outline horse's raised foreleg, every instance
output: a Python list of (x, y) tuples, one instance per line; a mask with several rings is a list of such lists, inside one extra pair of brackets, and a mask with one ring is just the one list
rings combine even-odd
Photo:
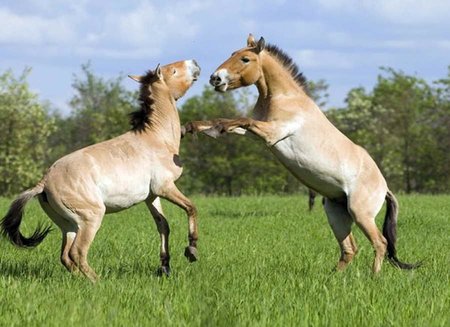
[(168, 276), (170, 273), (170, 263), (169, 242), (169, 238), (170, 230), (169, 225), (166, 219), (163, 215), (159, 201), (158, 197), (157, 200), (153, 201), (150, 199), (146, 200), (145, 202), (149, 209), (155, 221), (158, 231), (160, 235), (161, 242), (160, 249), (160, 257), (161, 265), (160, 269), (160, 273)]
[(353, 222), (353, 220), (347, 209), (346, 203), (342, 203), (334, 202), (326, 198), (324, 207), (327, 215), (328, 221), (339, 244), (341, 252), (340, 258), (336, 268), (338, 270), (343, 270), (350, 263), (357, 251), (356, 243), (352, 234), (351, 229)]
[(196, 261), (198, 259), (197, 248), (198, 233), (197, 228), (197, 211), (195, 207), (191, 201), (179, 191), (175, 184), (171, 183), (161, 192), (160, 196), (166, 199), (182, 208), (187, 213), (188, 219), (188, 234), (189, 246), (185, 250), (185, 255), (190, 262)]
[(198, 133), (202, 133), (213, 138), (216, 138), (220, 136), (220, 132), (215, 128), (220, 122), (224, 122), (232, 119), (226, 119), (222, 118), (220, 119), (213, 120), (207, 121), (192, 121), (187, 123), (181, 127), (181, 133), (183, 138), (185, 136), (184, 135), (189, 133), (192, 134)]
[(192, 133), (201, 132), (214, 126), (216, 122), (212, 121), (191, 121), (182, 126), (182, 130), (186, 133)]
[(183, 136), (188, 133), (194, 134), (195, 133), (202, 132), (204, 131), (212, 128), (218, 124), (218, 120), (209, 120), (207, 121), (191, 121), (187, 123), (181, 127), (182, 132), (182, 136)]
[[(267, 145), (273, 145), (280, 141), (285, 136), (280, 136), (280, 132), (276, 127), (274, 122), (268, 122), (256, 120), (249, 118), (245, 117), (231, 120), (227, 119), (220, 119), (216, 120), (217, 124), (214, 128), (220, 133), (235, 133), (237, 129), (241, 128), (247, 130), (252, 133), (261, 138), (265, 141)], [(243, 133), (238, 132), (239, 135)]]
[[(160, 199), (161, 198), (157, 197), (156, 198), (155, 197), (151, 203), (158, 211), (160, 213), (163, 215), (164, 215), (163, 209), (161, 203)], [(146, 200), (149, 201), (149, 199), (152, 199), (150, 198)]]

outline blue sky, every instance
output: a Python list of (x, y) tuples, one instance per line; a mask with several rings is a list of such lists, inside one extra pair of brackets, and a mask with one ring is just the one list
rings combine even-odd
[[(139, 74), (158, 65), (184, 59), (196, 59), (202, 68), (200, 79), (187, 96), (200, 93), (215, 68), (235, 50), (244, 46), (249, 31), (257, 37), (264, 36), (267, 42), (275, 44), (290, 54), (309, 80), (325, 79), (329, 83), (330, 106), (341, 106), (348, 91), (354, 87), (363, 86), (369, 89), (374, 85), (380, 66), (389, 66), (424, 78), (430, 81), (446, 76), (450, 60), (450, 0), (331, 0), (301, 1), (228, 0), (212, 1), (195, 0), (173, 1), (104, 1), (0, 0), (0, 72), (10, 68), (19, 75), (26, 66), (33, 69), (29, 79), (32, 90), (38, 93), (41, 100), (48, 100), (65, 112), (69, 111), (67, 103), (73, 94), (71, 85), (74, 74), (79, 74), (81, 65), (90, 60), (95, 73), (106, 78), (116, 77), (120, 74)], [(127, 79), (124, 83), (128, 89), (136, 88), (135, 82)]]

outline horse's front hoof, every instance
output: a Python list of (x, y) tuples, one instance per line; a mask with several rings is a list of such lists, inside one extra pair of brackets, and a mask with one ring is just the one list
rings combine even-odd
[(158, 270), (157, 274), (158, 274), (159, 277), (165, 276), (168, 277), (170, 276), (170, 267), (168, 266), (161, 266)]
[(180, 132), (181, 134), (181, 138), (185, 138), (184, 137), (187, 132), (187, 130), (185, 126), (181, 126)]
[(225, 123), (219, 123), (216, 127), (218, 132), (220, 133), (218, 134), (224, 134), (228, 132), (229, 132), (229, 127), (224, 124)]
[(202, 133), (210, 137), (215, 139), (222, 135), (217, 128), (213, 127), (207, 129), (203, 131), (202, 132)]
[(185, 252), (184, 254), (189, 261), (192, 262), (197, 261), (198, 259), (198, 253), (196, 248), (192, 246), (189, 246), (185, 248)]
[(188, 133), (193, 134), (197, 132), (198, 132), (198, 130), (196, 126), (193, 122), (189, 122), (187, 123), (181, 127), (181, 132), (182, 130), (183, 135), (188, 134)]

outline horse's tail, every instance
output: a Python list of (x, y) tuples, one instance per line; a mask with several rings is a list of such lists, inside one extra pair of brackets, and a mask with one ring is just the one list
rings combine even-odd
[(15, 245), (19, 247), (35, 247), (44, 239), (51, 229), (50, 227), (45, 227), (39, 226), (33, 234), (29, 237), (25, 237), (20, 233), (19, 228), (22, 220), (24, 208), (27, 202), (36, 195), (43, 192), (43, 183), (40, 183), (34, 187), (28, 190), (19, 195), (12, 203), (6, 215), (2, 220), (0, 224), (1, 226), (1, 233), (5, 236)]
[(387, 209), (386, 211), (385, 220), (383, 226), (383, 235), (387, 241), (387, 255), (390, 262), (395, 266), (401, 269), (413, 269), (419, 267), (420, 263), (411, 264), (402, 262), (397, 258), (396, 253), (396, 247), (395, 247), (397, 235), (397, 225), (398, 207), (398, 203), (393, 193), (389, 189), (386, 196)]

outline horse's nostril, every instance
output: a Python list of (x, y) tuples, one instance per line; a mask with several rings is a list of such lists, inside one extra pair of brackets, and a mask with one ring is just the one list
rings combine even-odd
[(214, 74), (210, 76), (210, 83), (214, 86), (216, 86), (220, 84), (221, 83), (221, 79), (220, 76), (216, 75), (214, 75)]

